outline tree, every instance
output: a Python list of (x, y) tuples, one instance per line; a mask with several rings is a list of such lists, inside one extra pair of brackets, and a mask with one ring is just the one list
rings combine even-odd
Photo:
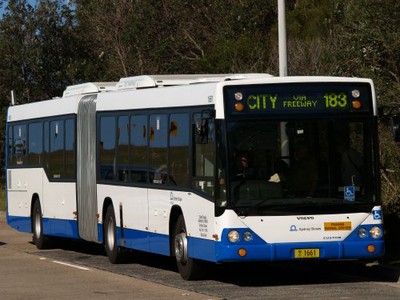
[(166, 1), (124, 0), (108, 1), (104, 0), (96, 1), (75, 0), (78, 24), (82, 28), (88, 28), (92, 30), (85, 30), (86, 40), (96, 41), (92, 50), (96, 55), (102, 57), (102, 61), (107, 67), (105, 77), (118, 79), (123, 76), (139, 74), (182, 73), (263, 71), (266, 67), (265, 63), (269, 50), (269, 34), (271, 26), (275, 23), (276, 9), (275, 4), (270, 2), (245, 0), (239, 1), (219, 1), (215, 0), (205, 1), (190, 1), (184, 0)]
[[(4, 142), (5, 120), (5, 111), (9, 103), (11, 89), (15, 91), (17, 102), (22, 103), (42, 100), (61, 95), (66, 86), (83, 78), (80, 63), (84, 58), (80, 47), (74, 34), (74, 16), (68, 6), (62, 5), (60, 1), (41, 0), (36, 7), (32, 7), (27, 0), (10, 0), (5, 8), (5, 13), (0, 21), (0, 52), (2, 56), (0, 63), (0, 94), (2, 115), (1, 113), (0, 139), (2, 144)], [(4, 157), (3, 148), (1, 146), (1, 156)]]
[[(350, 76), (368, 77), (374, 80), (379, 106), (391, 103), (399, 103), (398, 97), (400, 90), (400, 2), (393, 0), (360, 0), (348, 2), (344, 7), (345, 19), (344, 26), (339, 33), (341, 37), (336, 54), (338, 63), (337, 73), (341, 75)], [(382, 166), (382, 192), (383, 202), (387, 211), (391, 212), (400, 216), (400, 171), (399, 167), (400, 157), (399, 145), (394, 143), (390, 134), (390, 129), (385, 119), (381, 115), (379, 135), (381, 141), (380, 154), (380, 159)]]
[(32, 65), (31, 58), (33, 57), (34, 49), (33, 45), (34, 37), (34, 30), (29, 21), (34, 18), (33, 8), (28, 4), (26, 0), (9, 1), (6, 8), (6, 12), (0, 24), (0, 50), (2, 54), (2, 58), (0, 61), (0, 83), (1, 99), (9, 99), (9, 91), (14, 90), (18, 92), (19, 96), (29, 102), (32, 97)]

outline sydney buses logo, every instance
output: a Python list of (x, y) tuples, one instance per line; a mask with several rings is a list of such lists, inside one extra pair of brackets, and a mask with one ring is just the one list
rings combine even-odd
[(170, 192), (170, 203), (172, 204), (177, 201), (182, 201), (182, 198), (177, 196), (174, 196), (173, 192)]
[(303, 232), (318, 231), (322, 231), (322, 230), (321, 226), (315, 225), (305, 225), (307, 226), (301, 225), (297, 226), (293, 224), (289, 228), (289, 232), (299, 232), (297, 231)]

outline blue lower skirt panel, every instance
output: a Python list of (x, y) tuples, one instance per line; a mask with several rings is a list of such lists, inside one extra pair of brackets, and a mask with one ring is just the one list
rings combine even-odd
[[(319, 259), (370, 259), (383, 256), (384, 252), (384, 244), (383, 240), (371, 241), (360, 241), (356, 242), (350, 241), (346, 242), (318, 242), (267, 244), (267, 243), (247, 245), (235, 245), (198, 238), (188, 237), (188, 241), (189, 257), (195, 258), (212, 262), (225, 262), (268, 261), (294, 260), (294, 249), (301, 249), (318, 248), (320, 255)], [(165, 235), (150, 233), (147, 234), (141, 231), (124, 229), (124, 239), (120, 245), (129, 248), (169, 256), (170, 254), (170, 246), (169, 237)], [(239, 249), (246, 249), (246, 256), (243, 257), (238, 254)], [(368, 245), (373, 245), (375, 249), (374, 253), (369, 253), (367, 249)]]
[[(224, 242), (188, 237), (188, 242), (189, 256), (195, 258), (212, 262), (226, 262), (267, 261), (294, 260), (294, 249), (319, 249), (320, 257), (317, 259), (370, 259), (383, 256), (384, 252), (384, 240), (355, 241), (351, 239), (341, 242), (319, 242), (270, 244), (259, 241), (257, 243), (243, 244), (235, 244)], [(168, 235), (147, 232), (136, 230), (128, 229), (117, 227), (117, 238), (119, 246), (147, 252), (169, 256), (170, 254), (170, 240)], [(79, 238), (77, 224), (77, 220), (66, 220), (43, 218), (43, 231), (45, 235), (56, 236), (70, 238)], [(28, 217), (16, 217), (7, 215), (7, 221), (10, 226), (22, 232), (31, 232), (31, 219)], [(102, 224), (99, 224), (99, 241), (102, 242), (103, 238)], [(241, 256), (237, 253), (241, 248), (246, 250), (246, 256)], [(375, 251), (372, 253), (368, 252), (367, 247), (371, 245), (375, 246)]]
[[(77, 221), (75, 220), (52, 219), (48, 218), (43, 218), (43, 232), (45, 235), (62, 237), (69, 238), (78, 238)], [(7, 222), (10, 227), (14, 228), (19, 231), (23, 232), (32, 233), (31, 222), (31, 217), (25, 217), (11, 216), (7, 215)]]
[(31, 223), (31, 219), (28, 217), (23, 217), (11, 216), (7, 215), (7, 222), (9, 226), (21, 232), (24, 232), (28, 233), (32, 232)]
[(77, 225), (77, 221), (75, 220), (52, 219), (47, 218), (43, 218), (43, 231), (45, 235), (58, 236), (58, 237), (71, 238), (79, 238), (78, 230)]
[[(157, 254), (166, 255), (170, 255), (169, 244), (169, 236), (155, 233), (151, 233), (137, 230), (127, 229), (123, 229), (123, 234), (119, 226), (117, 229), (117, 236), (119, 243), (119, 245), (128, 248)], [(123, 236), (123, 238), (120, 237)]]

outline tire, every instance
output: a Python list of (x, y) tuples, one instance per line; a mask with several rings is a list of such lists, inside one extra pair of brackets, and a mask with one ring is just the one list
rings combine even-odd
[(199, 261), (188, 256), (188, 246), (187, 233), (184, 219), (182, 215), (180, 215), (175, 225), (173, 239), (173, 248), (175, 257), (177, 262), (177, 266), (181, 277), (185, 280), (194, 280), (203, 278), (205, 275), (205, 269), (203, 264)]
[(117, 264), (123, 262), (123, 254), (121, 249), (118, 245), (117, 240), (116, 225), (116, 221), (113, 207), (111, 204), (107, 209), (104, 221), (103, 229), (104, 231), (104, 243), (106, 252), (110, 262), (113, 264)]
[(36, 200), (33, 205), (31, 221), (32, 223), (33, 241), (37, 248), (38, 249), (44, 249), (48, 248), (49, 244), (48, 236), (47, 238), (43, 233), (43, 226), (42, 213), (40, 204), (39, 200)]

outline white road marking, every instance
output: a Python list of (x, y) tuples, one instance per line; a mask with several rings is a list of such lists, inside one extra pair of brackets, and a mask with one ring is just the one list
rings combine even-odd
[(53, 261), (51, 262), (55, 263), (71, 267), (76, 268), (81, 270), (90, 271), (90, 269), (88, 268), (83, 267), (76, 265), (71, 264), (59, 261)]

